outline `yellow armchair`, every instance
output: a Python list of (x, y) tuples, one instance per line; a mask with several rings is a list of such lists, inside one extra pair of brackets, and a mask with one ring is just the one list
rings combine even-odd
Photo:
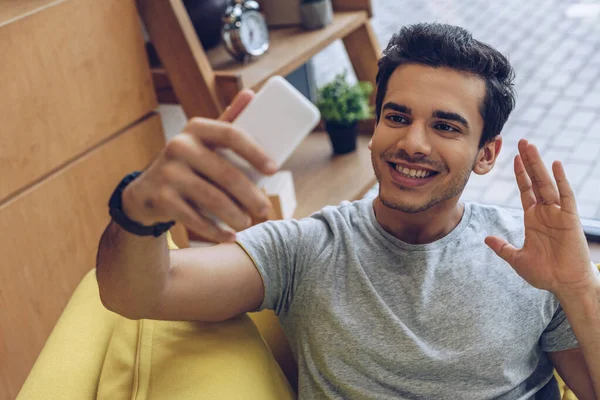
[[(275, 349), (280, 352), (286, 342), (274, 337), (281, 330), (273, 316), (263, 312), (254, 314), (255, 323), (249, 314), (221, 323), (173, 322), (148, 320), (129, 320), (105, 309), (100, 301), (94, 269), (81, 280), (46, 343), (18, 396), (17, 400), (37, 400), (134, 399), (138, 400), (165, 399), (292, 399), (297, 397), (257, 327), (262, 327), (264, 337), (273, 337)], [(171, 248), (176, 247), (169, 237)]]
[(17, 399), (24, 400), (140, 399), (293, 399), (295, 394), (252, 320), (248, 315), (217, 324), (144, 320), (129, 320), (106, 310), (100, 302), (94, 271), (90, 271), (78, 286), (38, 358)]

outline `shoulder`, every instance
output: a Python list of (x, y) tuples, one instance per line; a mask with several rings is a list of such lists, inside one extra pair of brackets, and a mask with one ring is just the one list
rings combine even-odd
[(353, 202), (345, 201), (338, 205), (332, 205), (326, 206), (307, 217), (299, 219), (273, 220), (266, 221), (256, 225), (242, 232), (244, 235), (255, 234), (259, 232), (271, 232), (269, 233), (277, 232), (284, 235), (297, 234), (321, 234), (332, 233), (345, 227), (353, 219), (364, 211), (364, 206), (360, 205), (360, 201)]
[(309, 237), (313, 239), (321, 239), (329, 237), (338, 237), (352, 231), (359, 221), (364, 221), (365, 217), (368, 218), (369, 212), (369, 202), (365, 200), (358, 200), (356, 201), (344, 201), (338, 205), (330, 205), (326, 206), (307, 217), (299, 219), (268, 221), (259, 225), (260, 229), (294, 232), (300, 235)]
[(326, 206), (319, 211), (310, 216), (310, 217), (322, 220), (331, 226), (335, 229), (342, 229), (349, 228), (356, 224), (357, 220), (362, 220), (366, 217), (368, 219), (370, 207), (372, 207), (372, 200), (364, 199), (353, 201), (344, 201), (337, 205)]

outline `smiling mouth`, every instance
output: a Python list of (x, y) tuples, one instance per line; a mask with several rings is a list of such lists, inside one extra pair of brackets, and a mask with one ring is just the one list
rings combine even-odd
[(408, 168), (404, 166), (390, 162), (387, 163), (393, 168), (400, 174), (406, 178), (413, 179), (422, 179), (432, 177), (438, 174), (439, 172), (426, 169), (414, 169)]

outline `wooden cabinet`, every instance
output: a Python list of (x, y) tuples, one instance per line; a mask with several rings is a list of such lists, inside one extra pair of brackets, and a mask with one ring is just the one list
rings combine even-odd
[[(107, 205), (109, 196), (123, 176), (150, 163), (164, 146), (164, 136), (159, 116), (153, 112), (158, 103), (154, 92), (135, 3), (131, 0), (1, 0), (0, 5), (0, 47), (2, 54), (0, 65), (0, 232), (0, 370), (0, 399), (14, 399), (70, 296), (85, 273), (94, 268), (97, 245), (109, 218)], [(185, 232), (179, 229), (179, 241), (179, 245), (185, 245)]]
[(102, 0), (52, 1), (10, 0), (0, 2), (0, 45), (3, 60), (0, 64), (0, 132), (2, 143), (0, 147), (0, 203), (13, 195), (27, 183), (41, 179), (144, 116), (157, 107), (134, 1)]

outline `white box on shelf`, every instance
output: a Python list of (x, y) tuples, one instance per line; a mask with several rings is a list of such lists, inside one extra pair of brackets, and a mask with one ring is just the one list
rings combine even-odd
[(297, 207), (297, 203), (293, 178), (291, 171), (280, 171), (275, 174), (262, 180), (260, 187), (270, 198), (275, 214), (271, 219), (288, 219), (292, 218)]

